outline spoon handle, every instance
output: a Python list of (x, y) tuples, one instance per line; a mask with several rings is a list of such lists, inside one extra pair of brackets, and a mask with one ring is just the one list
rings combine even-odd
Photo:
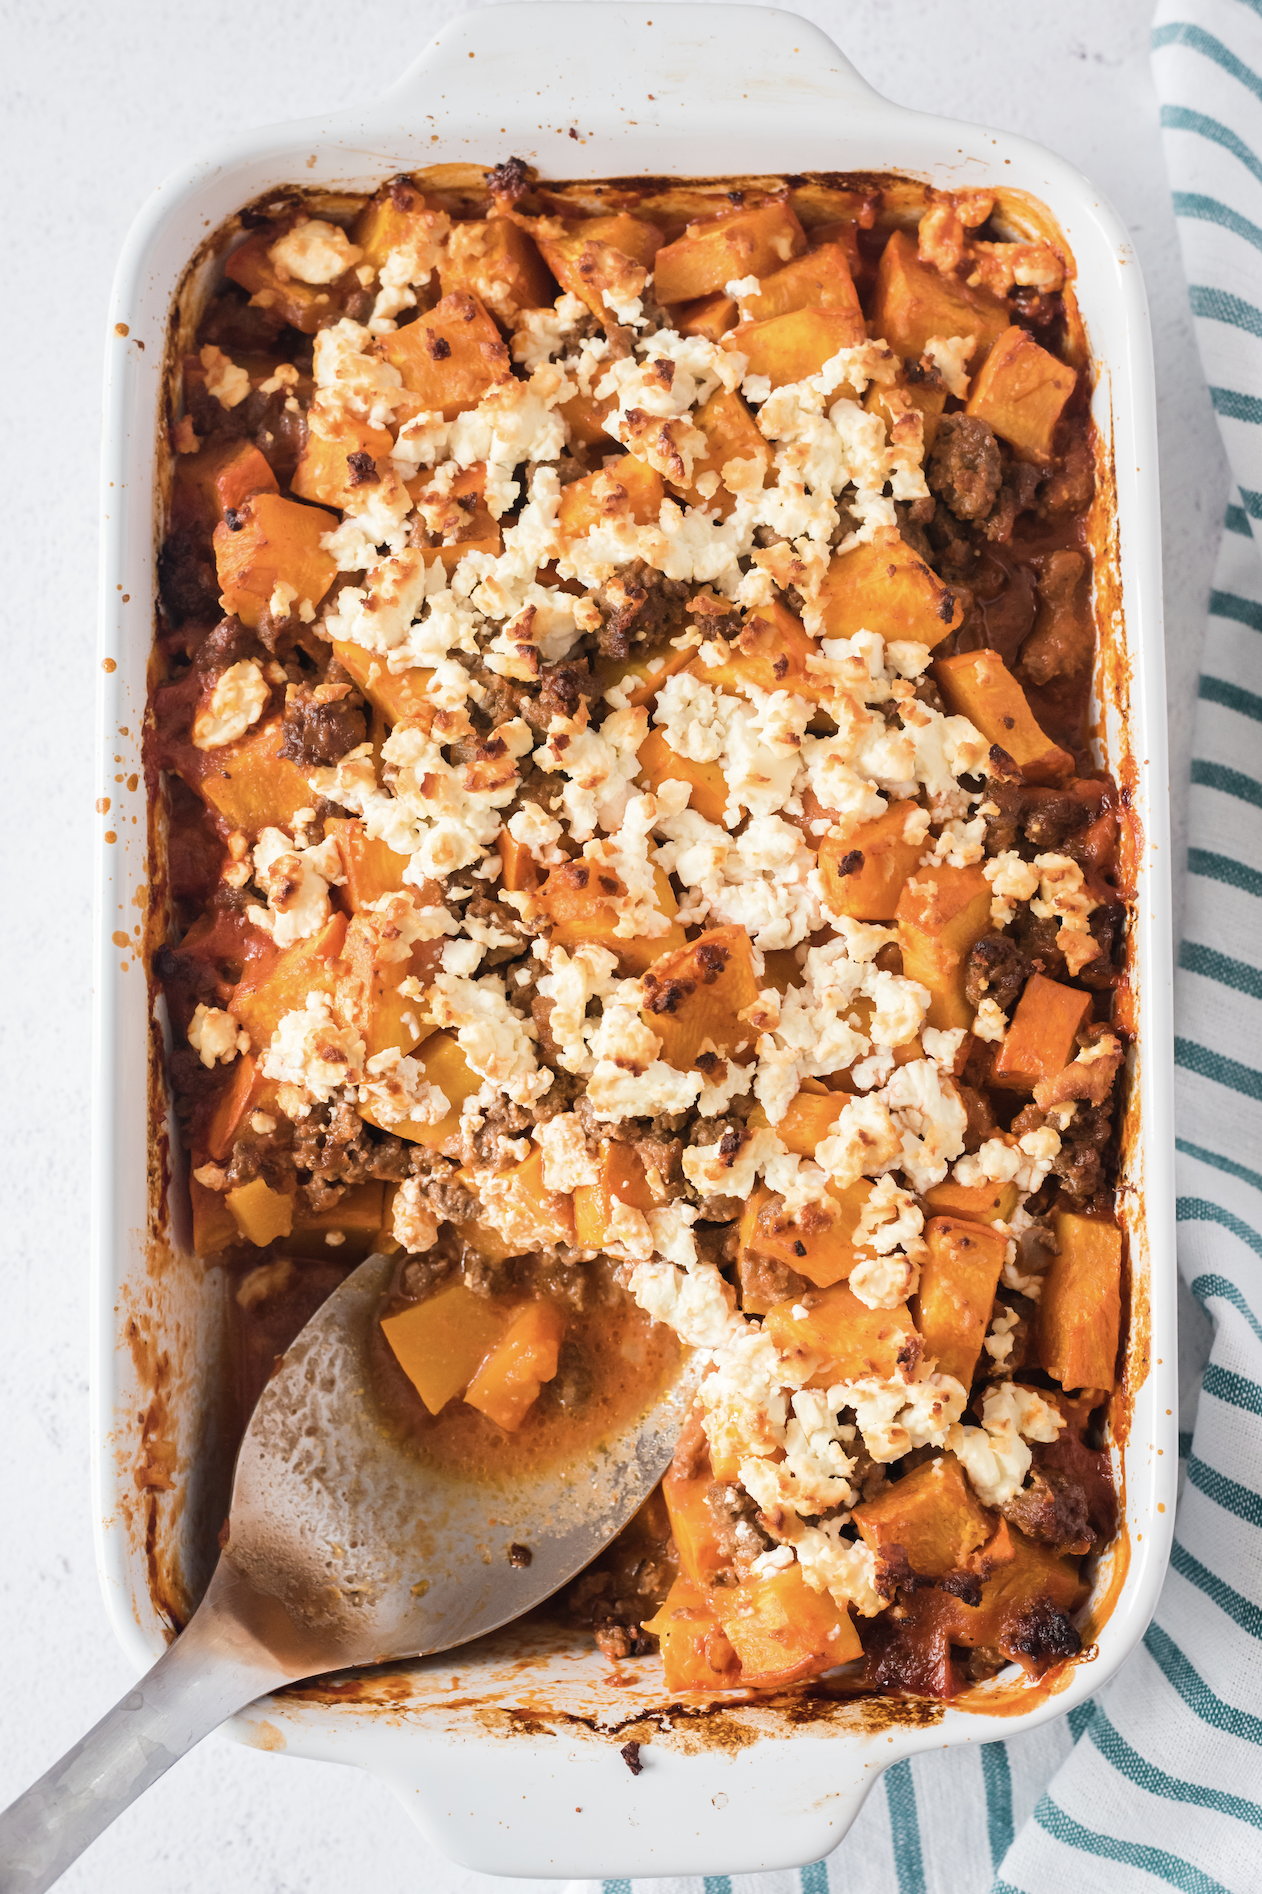
[(142, 1679), (46, 1773), (0, 1815), (0, 1894), (42, 1894), (116, 1817), (206, 1735), (237, 1710), (292, 1677), (234, 1618), (224, 1585), (214, 1585), (188, 1625)]

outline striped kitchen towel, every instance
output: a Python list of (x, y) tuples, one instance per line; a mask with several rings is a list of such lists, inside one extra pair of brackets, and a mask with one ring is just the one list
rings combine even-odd
[(927, 1753), (890, 1768), (835, 1854), (803, 1871), (667, 1882), (605, 1881), (610, 1894), (968, 1894), (1133, 1894), (1169, 1886), (1194, 1894), (1258, 1894), (1262, 1887), (1262, 276), (1262, 0), (1161, 0), (1152, 42), (1164, 140), (1201, 354), (1236, 483), (1211, 594), (1192, 770), (1188, 897), (1177, 993), (1179, 1254), (1188, 1334), (1214, 1326), (1208, 1367), (1187, 1377), (1180, 1443), (1183, 1479), (1171, 1573), (1144, 1643), (1098, 1697), (1049, 1727), (999, 1744)]

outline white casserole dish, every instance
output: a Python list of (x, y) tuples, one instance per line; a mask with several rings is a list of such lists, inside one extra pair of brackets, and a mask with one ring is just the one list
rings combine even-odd
[[(153, 627), (154, 555), (160, 525), (166, 341), (174, 294), (199, 307), (214, 260), (185, 275), (198, 246), (238, 207), (280, 184), (371, 190), (386, 174), (436, 162), (524, 158), (550, 177), (703, 176), (796, 170), (904, 171), (944, 187), (1000, 185), (1029, 192), (1050, 208), (1076, 257), (1078, 294), (1098, 375), (1093, 411), (1116, 470), (1116, 532), (1110, 552), (1120, 590), (1098, 675), (1104, 756), (1116, 770), (1128, 756), (1141, 843), (1134, 938), (1137, 1043), (1122, 1194), (1132, 1275), (1123, 1550), (1102, 1562), (1087, 1641), (1102, 1617), (1093, 1661), (1071, 1669), (1057, 1691), (1017, 1690), (1006, 1673), (986, 1688), (993, 1711), (836, 1704), (809, 1721), (770, 1707), (671, 1710), (655, 1659), (628, 1662), (619, 1680), (587, 1642), (544, 1627), (511, 1627), (482, 1646), (256, 1706), (232, 1726), (242, 1741), (370, 1768), (389, 1780), (435, 1845), (479, 1871), (542, 1877), (742, 1872), (810, 1863), (836, 1846), (883, 1768), (923, 1747), (992, 1741), (1060, 1714), (1096, 1691), (1139, 1640), (1156, 1603), (1172, 1533), (1176, 1469), (1170, 909), (1154, 385), (1145, 297), (1135, 254), (1113, 211), (1072, 167), (1025, 140), (907, 111), (878, 97), (818, 29), (780, 10), (732, 5), (547, 5), (505, 5), (457, 16), (376, 106), (239, 136), (168, 181), (139, 216), (122, 255), (109, 319), (103, 513), (95, 1148), (95, 1460), (99, 1565), (112, 1623), (139, 1670), (164, 1646), (172, 1616), (199, 1594), (225, 1498), (206, 1471), (222, 1417), (216, 1396), (223, 1284), (194, 1258), (167, 1211), (160, 1129), (149, 1124), (160, 1045), (141, 959), (148, 897), (148, 839), (140, 743)], [(630, 1735), (653, 1745), (635, 1780), (617, 1754)]]

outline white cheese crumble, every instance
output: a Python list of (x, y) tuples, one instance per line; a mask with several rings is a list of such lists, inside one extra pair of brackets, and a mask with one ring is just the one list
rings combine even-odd
[(209, 700), (194, 716), (191, 734), (194, 746), (203, 750), (220, 748), (241, 738), (258, 719), (268, 701), (270, 690), (259, 666), (254, 660), (242, 659), (229, 666), (216, 680)]
[(1033, 1459), (1027, 1441), (1053, 1442), (1066, 1423), (1058, 1409), (1033, 1390), (1006, 1381), (988, 1390), (982, 1400), (982, 1428), (953, 1424), (945, 1443), (959, 1458), (978, 1497), (984, 1505), (998, 1507), (1011, 1499), (1022, 1486)]
[(281, 281), (291, 278), (310, 286), (323, 286), (332, 282), (361, 260), (363, 251), (351, 243), (340, 227), (325, 220), (312, 218), (297, 223), (269, 248), (267, 254)]
[(239, 1054), (249, 1050), (249, 1036), (229, 1012), (198, 1003), (188, 1029), (188, 1042), (199, 1055), (202, 1064), (209, 1068), (218, 1063), (228, 1064)]

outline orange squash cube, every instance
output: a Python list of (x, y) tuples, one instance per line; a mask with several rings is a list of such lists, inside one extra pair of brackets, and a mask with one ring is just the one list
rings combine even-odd
[(542, 884), (542, 873), (530, 849), (511, 835), (507, 828), (502, 828), (497, 839), (497, 848), (501, 858), (501, 887), (508, 892), (533, 892)]
[(941, 378), (920, 374), (917, 380), (906, 369), (894, 387), (887, 387), (875, 383), (870, 386), (862, 402), (865, 410), (879, 414), (885, 424), (888, 434), (892, 435), (896, 422), (910, 410), (920, 413), (925, 454), (932, 448), (945, 407), (948, 391)]
[(562, 1312), (554, 1303), (535, 1299), (514, 1312), (505, 1331), (481, 1365), (465, 1393), (465, 1401), (509, 1432), (517, 1430), (538, 1398), (542, 1385), (555, 1377), (566, 1324)]
[(694, 676), (720, 689), (739, 691), (743, 684), (767, 691), (786, 690), (816, 702), (825, 692), (819, 676), (808, 668), (808, 659), (819, 656), (818, 643), (806, 633), (800, 620), (778, 601), (770, 606), (749, 609), (740, 636), (729, 646), (729, 656), (714, 665), (694, 656), (687, 667)]
[(610, 519), (628, 515), (637, 525), (656, 524), (666, 495), (661, 476), (645, 462), (627, 453), (609, 468), (570, 483), (563, 489), (558, 514), (558, 523), (561, 531), (572, 537), (584, 535)]
[(1075, 1055), (1077, 1033), (1092, 1010), (1092, 995), (1034, 973), (1026, 983), (992, 1068), (992, 1083), (1005, 1088), (1031, 1092), (1040, 1081), (1056, 1077)]
[(212, 529), (230, 508), (239, 510), (252, 495), (262, 492), (278, 493), (279, 489), (271, 467), (257, 447), (251, 442), (241, 440), (205, 441), (196, 453), (177, 456), (172, 504), (172, 525), (194, 522)]
[[(268, 254), (285, 232), (274, 224), (253, 233), (227, 257), (224, 266), (226, 277), (249, 291), (251, 303), (268, 310), (305, 334), (312, 334), (343, 305), (347, 291), (360, 287), (351, 269), (327, 285), (308, 285), (278, 271)], [(286, 228), (297, 220), (289, 219)]]
[(758, 322), (743, 322), (723, 337), (721, 347), (746, 356), (748, 374), (768, 376), (773, 389), (817, 374), (832, 357), (842, 350), (855, 347), (866, 340), (866, 329), (861, 312), (840, 308), (798, 308), (787, 314)]
[(863, 1540), (878, 1556), (889, 1546), (901, 1547), (913, 1571), (924, 1578), (940, 1579), (964, 1567), (966, 1560), (992, 1536), (995, 1519), (979, 1505), (957, 1457), (950, 1452), (926, 1461), (853, 1510), (854, 1519)]
[(594, 942), (616, 954), (623, 975), (640, 974), (661, 954), (687, 945), (683, 928), (674, 919), (678, 906), (668, 878), (660, 867), (653, 870), (658, 909), (670, 924), (664, 932), (653, 937), (625, 938), (614, 933), (619, 917), (610, 900), (625, 892), (614, 876), (604, 877), (615, 882), (615, 888), (602, 892), (595, 873), (586, 862), (567, 862), (551, 869), (538, 900), (541, 909), (553, 922), (551, 940), (572, 952), (577, 945)]
[(229, 1069), (228, 1082), (219, 1095), (205, 1137), (207, 1156), (216, 1163), (222, 1163), (230, 1157), (235, 1143), (243, 1134), (251, 1114), (260, 1110), (275, 1116), (276, 1082), (262, 1076), (260, 1059), (248, 1052), (240, 1056)]
[(626, 210), (615, 213), (586, 218), (575, 226), (575, 235), (611, 246), (638, 263), (646, 270), (652, 270), (658, 249), (662, 246), (662, 232), (657, 224), (636, 217)]
[(640, 1628), (659, 1638), (662, 1651), (665, 1687), (669, 1691), (714, 1690), (734, 1688), (741, 1682), (739, 1661), (710, 1604), (711, 1593), (681, 1576), (675, 1580), (660, 1610)]
[(280, 715), (259, 723), (235, 742), (201, 754), (205, 760), (194, 786), (231, 829), (241, 830), (253, 839), (267, 826), (291, 827), (296, 810), (313, 807), (315, 795), (298, 765), (281, 753), (283, 722)]
[(759, 986), (754, 971), (751, 945), (745, 928), (731, 925), (709, 929), (682, 948), (675, 948), (655, 958), (643, 976), (647, 1002), (641, 1018), (662, 1041), (661, 1058), (681, 1072), (692, 1069), (707, 1048), (724, 1060), (752, 1050), (757, 1031), (740, 1015), (757, 1001)]
[(618, 405), (612, 396), (599, 401), (593, 396), (585, 396), (580, 392), (558, 407), (568, 427), (570, 440), (585, 446), (616, 446), (616, 440), (608, 432), (605, 424)]
[(1119, 1338), (1122, 1247), (1121, 1231), (1114, 1223), (1062, 1209), (1052, 1218), (1058, 1249), (1046, 1274), (1039, 1306), (1037, 1340), (1040, 1361), (1049, 1375), (1067, 1390), (1081, 1388), (1111, 1390), (1115, 1381)]
[(681, 335), (696, 336), (717, 343), (740, 320), (736, 300), (721, 291), (678, 306), (675, 312), (677, 330)]
[(1051, 460), (1056, 426), (1078, 379), (1075, 371), (1039, 346), (1026, 329), (1013, 325), (998, 338), (973, 382), (965, 412), (987, 423), (1024, 460), (1043, 466)]
[(706, 1493), (715, 1479), (707, 1457), (703, 1470), (693, 1478), (685, 1478), (672, 1463), (661, 1483), (682, 1575), (700, 1588), (708, 1587), (727, 1562), (719, 1547), (715, 1517), (706, 1501)]
[(447, 1403), (469, 1387), (481, 1365), (507, 1329), (511, 1313), (501, 1301), (476, 1295), (460, 1281), (444, 1288), (426, 1300), (381, 1319), (381, 1329), (403, 1371), (411, 1381), (431, 1415), (439, 1414)]
[(761, 1256), (783, 1264), (822, 1290), (846, 1280), (860, 1258), (853, 1245), (855, 1230), (872, 1187), (868, 1180), (862, 1180), (839, 1193), (840, 1209), (835, 1215), (822, 1205), (809, 1205), (795, 1218), (784, 1213), (784, 1198), (760, 1184), (748, 1202), (738, 1228), (738, 1263)]
[(384, 1217), (385, 1187), (381, 1181), (367, 1180), (362, 1183), (348, 1187), (336, 1203), (317, 1211), (306, 1208), (300, 1197), (296, 1200), (291, 1231), (277, 1240), (277, 1253), (300, 1257), (315, 1254), (334, 1254), (324, 1239), (331, 1233), (342, 1236), (343, 1242), (336, 1246), (337, 1261), (349, 1264), (360, 1261), (376, 1248)]
[(905, 885), (895, 911), (904, 975), (926, 987), (931, 995), (926, 1023), (938, 1029), (970, 1028), (975, 1013), (965, 996), (967, 958), (975, 942), (990, 929), (991, 890), (979, 863), (963, 869), (944, 866), (919, 870)]
[(439, 279), (443, 296), (460, 291), (476, 298), (501, 322), (508, 325), (522, 309), (549, 306), (555, 301), (556, 285), (532, 237), (511, 218), (493, 218), (482, 221), (463, 221), (452, 224), (439, 265)]
[[(342, 893), (353, 914), (386, 895), (404, 891), (403, 873), (409, 858), (392, 851), (382, 840), (370, 838), (364, 823), (357, 818), (331, 817), (325, 820), (325, 836), (336, 841), (346, 883)], [(425, 904), (418, 890), (418, 900)], [(440, 891), (435, 898), (441, 900)]]
[(878, 266), (872, 311), (873, 331), (901, 356), (918, 360), (931, 337), (977, 337), (976, 366), (1010, 324), (1009, 305), (983, 287), (971, 288), (959, 277), (945, 275), (919, 258), (916, 237), (897, 229), (888, 239)]
[(917, 805), (893, 800), (880, 817), (852, 828), (841, 840), (827, 835), (819, 845), (818, 858), (825, 905), (835, 914), (866, 921), (884, 921), (894, 919), (906, 880), (916, 871), (927, 844), (925, 838), (909, 843), (904, 837), (907, 819)]
[[(537, 240), (543, 259), (562, 288), (582, 301), (600, 322), (607, 325), (613, 318), (613, 304), (639, 295), (644, 287), (646, 269), (614, 244), (582, 234), (586, 226), (577, 225), (574, 233), (556, 237), (537, 236)], [(612, 300), (606, 302), (606, 291)]]
[(844, 249), (836, 243), (824, 243), (762, 280), (757, 292), (737, 298), (741, 322), (763, 322), (806, 308), (843, 310), (863, 321), (860, 304)]
[(256, 1247), (264, 1247), (276, 1239), (288, 1235), (293, 1225), (295, 1193), (273, 1190), (261, 1176), (226, 1192), (225, 1202), (243, 1239)]
[(648, 1212), (666, 1200), (649, 1179), (642, 1160), (633, 1146), (620, 1140), (602, 1140), (598, 1163), (598, 1182), (578, 1186), (573, 1193), (575, 1240), (580, 1247), (602, 1250), (616, 1235), (614, 1220), (614, 1201), (641, 1212)]
[(1027, 1622), (1030, 1603), (1039, 1598), (1067, 1615), (1078, 1607), (1089, 1589), (1080, 1576), (1080, 1560), (1029, 1540), (1017, 1528), (1008, 1528), (1013, 1557), (997, 1565), (982, 1585), (981, 1603), (974, 1607), (956, 1599), (950, 1634), (951, 1641), (969, 1648), (992, 1647), (1036, 1674), (1048, 1668), (1018, 1647), (1022, 1625)]
[(460, 290), (445, 296), (433, 309), (399, 331), (381, 338), (382, 353), (399, 371), (405, 387), (420, 397), (426, 411), (440, 411), (449, 422), (468, 409), (476, 407), (493, 386), (511, 376), (510, 357), (495, 322), (478, 299)]
[(363, 484), (357, 480), (348, 462), (351, 454), (367, 453), (379, 474), (388, 470), (385, 465), (394, 444), (390, 431), (345, 414), (335, 420), (315, 408), (308, 412), (306, 441), (290, 485), (293, 494), (329, 507), (346, 508)]
[(482, 1212), (479, 1220), (490, 1226), (507, 1247), (506, 1254), (513, 1256), (575, 1242), (574, 1206), (570, 1194), (551, 1191), (545, 1186), (542, 1150), (534, 1144), (521, 1162), (481, 1180)]
[(862, 1647), (847, 1606), (838, 1605), (829, 1592), (814, 1592), (807, 1583), (800, 1563), (733, 1587), (716, 1587), (709, 1596), (740, 1662), (743, 1687), (781, 1686), (848, 1662), (862, 1655)]
[(944, 583), (904, 541), (895, 528), (884, 529), (875, 541), (834, 556), (821, 586), (820, 606), (825, 636), (845, 639), (861, 629), (876, 632), (888, 640), (913, 640), (934, 648), (963, 622), (964, 606), (960, 594)]
[(928, 1358), (936, 1359), (938, 1372), (955, 1377), (966, 1389), (970, 1386), (992, 1314), (995, 1294), (1005, 1258), (1008, 1239), (988, 1225), (967, 1223), (952, 1217), (933, 1217), (924, 1227), (928, 1253), (922, 1263), (919, 1292), (913, 1303), (913, 1315)]
[(753, 275), (760, 277), (772, 274), (806, 249), (808, 243), (799, 221), (786, 202), (779, 201), (690, 224), (680, 238), (658, 250), (654, 264), (654, 288), (659, 301), (670, 304), (689, 301), (723, 290), (727, 282)]
[(923, 1192), (924, 1202), (934, 1213), (976, 1223), (1007, 1222), (1016, 1206), (1020, 1194), (1016, 1183), (990, 1183), (967, 1187), (949, 1177)]
[[(764, 1318), (764, 1326), (780, 1353), (801, 1360), (813, 1370), (808, 1386), (823, 1387), (869, 1377), (888, 1380), (920, 1359), (921, 1341), (905, 1304), (892, 1310), (870, 1309), (841, 1282), (833, 1286), (809, 1291), (800, 1304), (787, 1301), (776, 1305)], [(799, 1306), (807, 1309), (801, 1317), (793, 1312)]]
[(339, 958), (346, 938), (347, 918), (344, 914), (334, 913), (315, 934), (293, 943), (257, 972), (249, 970), (234, 989), (227, 1008), (250, 1035), (251, 1045), (259, 1054), (266, 1050), (283, 1014), (305, 1008), (308, 993), (318, 991), (332, 996), (342, 970)]
[(445, 1155), (456, 1156), (459, 1150), (461, 1108), (465, 1099), (480, 1089), (482, 1079), (468, 1064), (456, 1038), (440, 1030), (424, 1039), (418, 1057), (426, 1081), (440, 1089), (449, 1102), (449, 1111), (434, 1124), (411, 1120), (386, 1123), (375, 1114), (370, 1106), (360, 1106), (360, 1113), (367, 1121), (408, 1141), (422, 1144)]
[[(800, 1156), (813, 1158), (816, 1146), (833, 1131), (837, 1118), (847, 1102), (845, 1095), (821, 1089), (818, 1093), (803, 1089), (795, 1095), (775, 1130), (788, 1149)], [(750, 1114), (749, 1122), (753, 1127), (766, 1126), (768, 1121), (760, 1106)]]
[(352, 240), (363, 252), (362, 262), (379, 274), (392, 251), (406, 244), (424, 249), (430, 242), (435, 225), (442, 213), (426, 210), (423, 192), (413, 184), (395, 182), (364, 207), (352, 228)]
[(688, 803), (706, 820), (722, 828), (728, 791), (721, 766), (716, 762), (700, 762), (680, 755), (671, 748), (662, 729), (653, 728), (638, 750), (639, 770), (636, 781), (651, 793), (657, 793), (666, 780), (686, 782), (690, 788)]
[(432, 707), (423, 693), (433, 674), (429, 669), (417, 668), (395, 673), (388, 672), (384, 658), (349, 640), (333, 640), (333, 652), (361, 693), (388, 723), (392, 724), (407, 716), (428, 715)]
[(269, 492), (259, 492), (245, 500), (233, 516), (240, 522), (235, 530), (224, 520), (214, 530), (213, 541), (223, 610), (236, 615), (251, 629), (257, 628), (278, 584), (292, 588), (293, 603), (319, 606), (337, 574), (336, 561), (320, 547), (320, 539), (338, 526), (337, 515)]
[[(735, 506), (735, 496), (722, 481), (723, 468), (731, 460), (760, 460), (764, 469), (757, 485), (763, 485), (770, 462), (770, 447), (759, 431), (750, 411), (739, 394), (720, 389), (694, 414), (693, 423), (706, 436), (707, 452), (693, 460), (693, 479), (691, 487), (681, 493), (687, 504), (717, 511), (721, 519), (729, 517)], [(698, 488), (698, 482), (706, 473), (719, 476), (720, 486), (708, 499)]]
[(379, 915), (355, 912), (350, 920), (340, 955), (345, 971), (338, 988), (338, 1011), (360, 1033), (368, 1060), (390, 1049), (407, 1056), (435, 1029), (425, 1021), (424, 1004), (399, 992), (400, 983), (411, 974), (425, 986), (432, 980), (443, 941), (417, 942), (405, 960), (388, 960), (381, 951), (392, 943), (382, 941)]
[(1030, 783), (1055, 786), (1074, 775), (1074, 757), (1051, 740), (1037, 722), (1023, 690), (997, 652), (989, 649), (959, 653), (935, 662), (932, 673), (950, 712), (967, 717), (988, 742), (1003, 749)]

